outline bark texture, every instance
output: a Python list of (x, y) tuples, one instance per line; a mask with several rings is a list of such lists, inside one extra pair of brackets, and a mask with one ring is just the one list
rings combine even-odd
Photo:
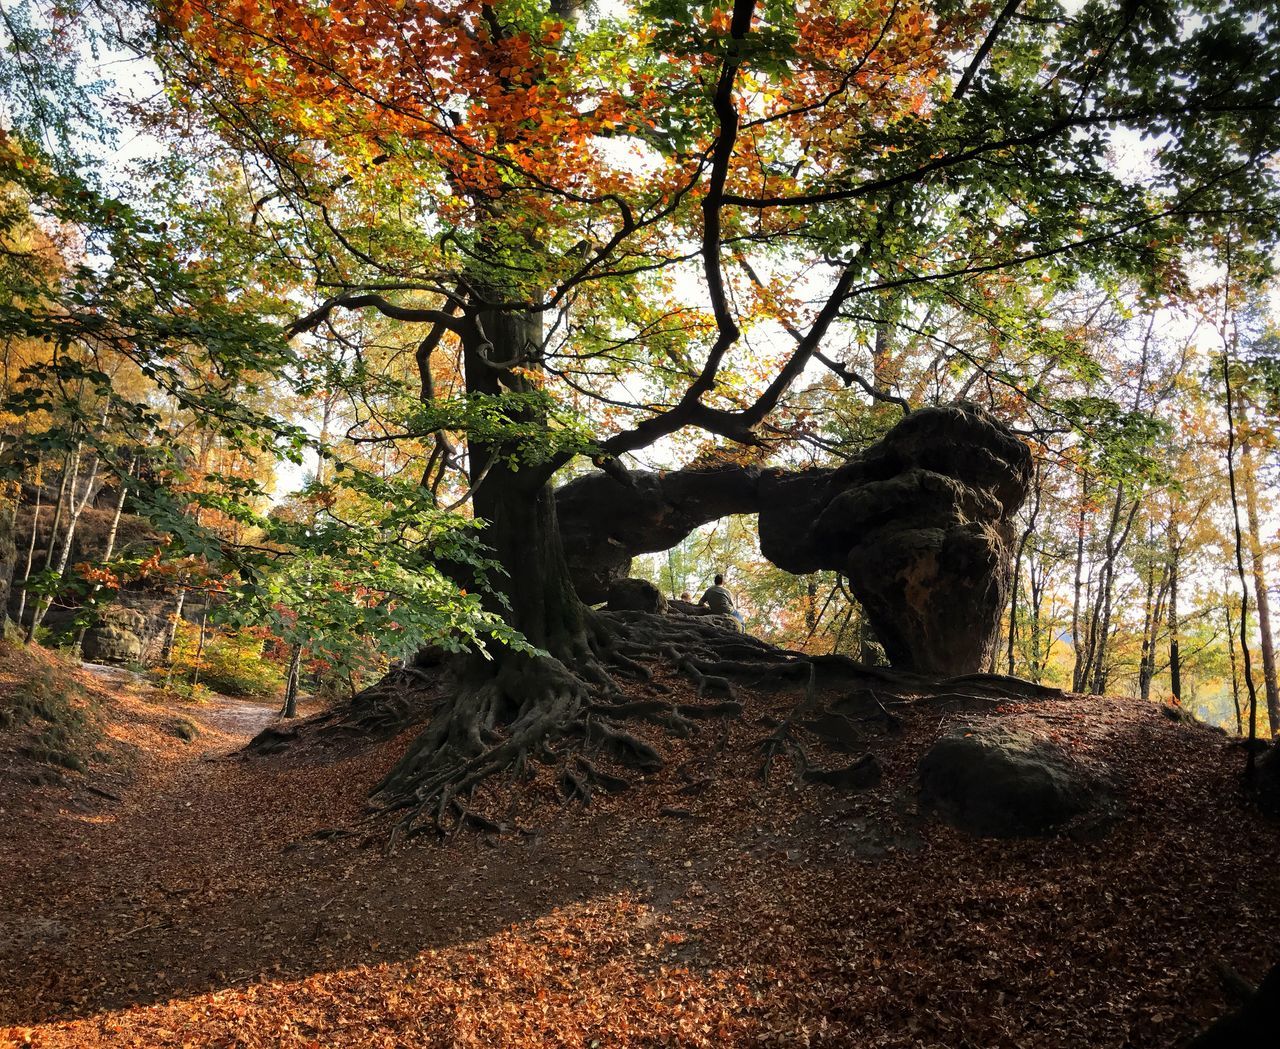
[(991, 656), (1009, 584), (1014, 516), (1028, 493), (1032, 461), (1028, 449), (992, 415), (977, 406), (962, 404), (913, 412), (863, 455), (837, 468), (796, 471), (733, 466), (659, 473), (633, 472), (625, 482), (613, 474), (593, 473), (572, 481), (557, 492), (557, 509), (570, 571), (581, 598), (592, 603), (606, 599), (611, 583), (626, 575), (633, 555), (668, 549), (702, 524), (735, 513), (757, 513), (762, 553), (775, 565), (796, 574), (835, 569), (848, 577), (891, 661), (899, 667), (927, 673), (956, 674), (979, 672)]

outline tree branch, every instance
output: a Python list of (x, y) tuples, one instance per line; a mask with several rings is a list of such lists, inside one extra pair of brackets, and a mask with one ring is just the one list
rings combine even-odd
[(1007, 0), (1005, 6), (997, 16), (989, 32), (956, 86), (952, 96), (952, 100), (959, 100), (967, 91), (984, 61), (1000, 35), (1019, 7), (1020, 0)]
[(405, 322), (439, 324), (448, 330), (457, 332), (461, 330), (459, 322), (453, 313), (438, 309), (400, 306), (392, 303), (381, 295), (373, 293), (353, 294), (342, 295), (328, 299), (314, 310), (290, 324), (285, 330), (289, 339), (312, 330), (327, 320), (334, 310), (341, 307), (350, 310), (372, 307), (385, 316)]

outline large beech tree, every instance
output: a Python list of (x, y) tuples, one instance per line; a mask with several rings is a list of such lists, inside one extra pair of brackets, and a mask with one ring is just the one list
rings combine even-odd
[[(173, 97), (210, 123), (239, 159), (248, 236), (272, 272), (295, 271), (300, 309), (286, 331), (295, 341), (349, 341), (362, 324), (400, 330), (419, 366), (414, 402), (352, 434), (356, 440), (428, 441), (423, 488), (442, 495), (460, 472), (502, 575), (493, 604), (542, 654), (494, 648), (478, 660), (385, 787), (390, 798), (445, 810), (458, 790), (515, 763), (595, 709), (594, 732), (615, 732), (599, 709), (624, 658), (613, 625), (584, 608), (569, 582), (551, 491), (557, 470), (582, 453), (625, 483), (626, 457), (691, 427), (748, 447), (786, 436), (800, 378), (822, 368), (882, 399), (880, 376), (859, 373), (851, 348), (901, 329), (929, 333), (930, 318), (966, 313), (994, 344), (1021, 338), (1042, 367), (1084, 368), (1076, 348), (1041, 325), (1042, 288), (1135, 278), (1152, 294), (1180, 287), (1184, 259), (1226, 221), (1260, 244), (1271, 234), (1274, 154), (1280, 142), (1280, 22), (1273, 4), (1089, 2), (1070, 12), (1058, 3), (818, 0), (805, 4), (655, 0), (611, 14), (565, 0), (161, 0), (154, 47)], [(1062, 417), (1068, 409), (1031, 397), (1020, 408)]]

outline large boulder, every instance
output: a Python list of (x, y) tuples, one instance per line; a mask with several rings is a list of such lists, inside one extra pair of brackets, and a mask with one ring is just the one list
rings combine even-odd
[[(137, 631), (142, 641), (143, 651), (142, 662), (151, 663), (159, 661), (172, 629), (177, 605), (177, 594), (151, 591), (126, 591), (117, 595), (117, 603), (140, 614), (143, 618), (142, 628)], [(181, 617), (188, 625), (198, 625), (210, 607), (206, 603), (204, 595), (189, 593), (184, 600)]]
[(608, 592), (607, 608), (613, 612), (634, 611), (656, 613), (665, 613), (667, 609), (667, 601), (659, 589), (651, 582), (637, 578), (626, 578), (614, 581)]
[(1051, 834), (1090, 810), (1100, 798), (1100, 786), (1094, 777), (1052, 744), (1011, 728), (994, 725), (958, 725), (938, 740), (922, 758), (918, 770), (921, 805), (936, 812), (947, 822), (961, 830), (985, 837), (1018, 837)]
[(140, 611), (114, 604), (103, 610), (97, 623), (87, 629), (82, 644), (82, 656), (90, 662), (123, 663), (142, 661), (145, 649), (144, 632), (146, 628), (146, 618)]
[[(115, 516), (114, 507), (103, 509), (90, 505), (83, 510), (77, 522), (68, 563), (73, 565), (80, 562), (98, 562), (104, 559)], [(38, 516), (33, 505), (26, 503), (19, 510), (14, 525), (14, 538), (24, 557), (34, 530), (36, 540), (34, 570), (39, 571), (44, 565), (45, 555), (49, 547), (55, 514), (56, 491), (51, 494), (46, 490)], [(161, 537), (144, 518), (124, 512), (116, 526), (114, 556), (151, 552), (161, 544)], [(60, 550), (65, 525), (63, 521), (55, 547)]]
[[(1029, 486), (1031, 457), (1028, 449), (988, 412), (969, 404), (912, 412), (863, 455), (840, 468), (806, 500), (802, 486), (794, 481), (782, 486), (784, 496), (761, 508), (760, 525), (761, 550), (779, 567), (798, 573), (834, 567), (846, 575), (892, 665), (945, 676), (979, 672), (986, 664), (996, 637), (1010, 577), (1013, 520)], [(803, 532), (796, 532), (806, 515), (813, 521)]]

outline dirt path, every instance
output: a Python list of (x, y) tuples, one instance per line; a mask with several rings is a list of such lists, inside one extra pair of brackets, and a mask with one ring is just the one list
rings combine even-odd
[[(587, 856), (567, 863), (539, 837), (490, 845), (470, 836), (449, 849), (411, 849), (387, 860), (376, 850), (341, 847), (310, 839), (314, 832), (358, 824), (366, 791), (397, 751), (397, 744), (351, 758), (280, 766), (228, 756), (274, 718), (274, 704), (221, 699), (182, 712), (202, 727), (200, 736), (188, 746), (161, 737), (144, 717), (130, 722), (130, 734), (139, 750), (137, 770), (122, 800), (93, 812), (42, 813), (30, 850), (3, 851), (0, 872), (9, 886), (0, 926), (0, 1023), (15, 1024), (38, 1044), (174, 1044), (240, 1044), (188, 1026), (128, 1034), (137, 1017), (167, 1016), (173, 999), (204, 1002), (211, 993), (225, 998), (233, 1015), (279, 979), (305, 980), (323, 972), (361, 971), (490, 938), (513, 923), (590, 896), (607, 876), (616, 889), (618, 872)], [(647, 892), (653, 865), (635, 849), (623, 863), (624, 883)], [(518, 854), (519, 878), (513, 881), (506, 852)], [(286, 1032), (274, 1026), (262, 1043), (276, 1045)]]
[(274, 699), (264, 701), (219, 697), (219, 701), (201, 711), (201, 718), (206, 726), (234, 739), (239, 747), (279, 717), (280, 703)]
[[(747, 716), (694, 741), (643, 788), (581, 808), (556, 806), (549, 775), (529, 789), (547, 799), (529, 833), (413, 845), (386, 857), (379, 846), (313, 837), (333, 828), (359, 828), (368, 789), (403, 749), (405, 739), (344, 756), (226, 757), (274, 714), (272, 704), (221, 703), (180, 711), (202, 729), (189, 744), (167, 731), (176, 713), (124, 696), (113, 731), (133, 752), (133, 771), (116, 802), (60, 803), (51, 798), (7, 824), (13, 835), (0, 851), (0, 1043), (64, 1046), (286, 1046), (597, 1047), (715, 1046), (1164, 1047), (1201, 1026), (1224, 1002), (1208, 961), (1218, 956), (1256, 973), (1280, 918), (1279, 835), (1235, 809), (1225, 768), (1236, 752), (1138, 711), (1101, 706), (1065, 723), (1064, 734), (1104, 723), (1134, 791), (1126, 822), (1105, 841), (975, 842), (913, 815), (903, 798), (920, 746), (939, 730), (933, 714), (884, 747), (885, 786), (857, 797), (792, 785), (783, 771), (767, 790), (758, 782), (760, 719), (787, 708), (788, 696), (749, 696)], [(694, 756), (715, 773), (706, 790), (691, 793), (678, 762)]]
[[(278, 717), (281, 704), (276, 698), (264, 699), (237, 698), (212, 693), (207, 701), (191, 707), (192, 714), (207, 727), (230, 738), (235, 746), (241, 746)], [(118, 690), (145, 684), (145, 677), (123, 667), (84, 661), (79, 664), (81, 670), (101, 680), (108, 689)], [(303, 696), (300, 701), (300, 709), (304, 715), (318, 706), (310, 697)]]

